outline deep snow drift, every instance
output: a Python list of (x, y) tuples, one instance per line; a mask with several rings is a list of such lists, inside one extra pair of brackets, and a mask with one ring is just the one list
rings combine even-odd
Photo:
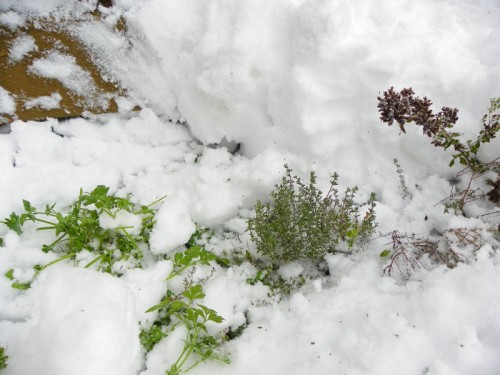
[[(218, 231), (209, 247), (217, 253), (243, 248), (255, 252), (244, 224), (258, 198), (264, 201), (281, 175), (285, 161), (302, 177), (315, 169), (321, 189), (328, 187), (328, 175), (338, 170), (342, 187), (359, 185), (359, 202), (365, 202), (372, 191), (378, 193), (377, 218), (381, 235), (397, 230), (425, 237), (457, 227), (485, 228), (499, 217), (467, 218), (444, 212), (440, 199), (447, 198), (458, 167), (448, 168), (451, 153), (436, 149), (420, 131), (409, 126), (407, 135), (399, 135), (397, 129), (381, 125), (376, 108), (376, 95), (390, 87), (413, 87), (418, 94), (433, 99), (436, 109), (445, 105), (460, 108), (458, 130), (468, 139), (476, 136), (490, 97), (500, 96), (500, 4), (496, 1), (390, 1), (207, 1), (117, 0), (113, 9), (101, 8), (104, 20), (80, 22), (67, 27), (92, 50), (98, 63), (130, 92), (119, 100), (122, 113), (67, 121), (15, 122), (0, 135), (0, 219), (22, 208), (23, 198), (40, 207), (57, 201), (58, 208), (68, 206), (79, 194), (102, 183), (121, 196), (131, 193), (137, 204), (148, 204), (165, 195), (152, 236), (152, 253), (169, 255), (188, 240), (198, 224)], [(382, 273), (387, 261), (378, 256), (390, 239), (378, 237), (354, 255), (330, 255), (326, 258), (330, 276), (308, 283), (285, 300), (269, 299), (267, 287), (245, 282), (257, 272), (249, 263), (216, 269), (206, 283), (204, 304), (218, 311), (226, 320), (214, 329), (237, 328), (248, 318), (249, 324), (241, 336), (223, 345), (233, 363), (206, 362), (190, 373), (194, 374), (495, 374), (500, 373), (500, 261), (497, 241), (483, 232), (484, 242), (479, 250), (465, 249), (467, 261), (452, 269), (426, 262), (406, 280), (397, 271), (390, 277)], [(146, 357), (138, 341), (139, 324), (153, 318), (144, 312), (161, 299), (168, 285), (169, 262), (162, 261), (147, 268), (128, 270), (120, 278), (63, 264), (52, 266), (39, 275), (29, 291), (12, 290), (9, 279), (0, 276), (0, 344), (10, 358), (4, 374), (107, 374), (163, 374), (175, 358), (182, 340), (177, 332), (160, 342)], [(32, 265), (54, 260), (39, 250), (52, 237), (33, 229), (20, 237), (3, 226), (4, 247), (0, 247), (0, 275), (13, 268), (17, 279), (27, 280), (33, 276)], [(79, 16), (96, 6), (91, 1), (72, 5), (56, 0), (44, 2), (7, 0), (0, 4), (0, 23), (15, 29), (31, 16)], [(87, 77), (79, 68), (56, 52), (33, 64), (35, 74), (51, 74), (74, 85), (74, 79)], [(410, 197), (402, 198), (394, 158), (403, 166)], [(8, 93), (0, 87), (0, 111), (14, 113), (15, 105)], [(483, 147), (480, 156), (486, 161), (498, 156), (499, 139)], [(241, 152), (234, 154), (215, 144), (223, 140), (241, 142)], [(127, 20), (127, 33), (113, 30), (120, 15)], [(19, 45), (8, 50), (13, 58), (23, 58)], [(485, 212), (483, 203), (472, 203), (470, 212)], [(137, 103), (144, 108), (139, 112), (128, 112)]]

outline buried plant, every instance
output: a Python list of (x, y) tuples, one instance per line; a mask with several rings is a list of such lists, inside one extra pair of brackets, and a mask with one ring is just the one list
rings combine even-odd
[(273, 199), (272, 204), (265, 204), (259, 201), (255, 205), (256, 217), (248, 220), (248, 226), (251, 238), (256, 244), (258, 251), (268, 257), (275, 264), (281, 264), (301, 260), (319, 261), (327, 254), (340, 250), (341, 243), (345, 243), (350, 250), (356, 243), (364, 241), (372, 234), (376, 225), (374, 212), (375, 202), (375, 194), (371, 195), (368, 204), (368, 208), (362, 220), (359, 220), (360, 205), (356, 203), (354, 199), (357, 192), (357, 187), (347, 189), (341, 198), (337, 190), (338, 180), (338, 175), (334, 174), (331, 179), (330, 189), (324, 196), (316, 186), (316, 174), (311, 171), (309, 184), (303, 183), (301, 179), (292, 173), (291, 169), (285, 164), (286, 173), (283, 177), (282, 181), (270, 195)]
[[(465, 188), (454, 192), (447, 198), (446, 209), (452, 209), (457, 213), (464, 213), (464, 206), (471, 201), (487, 199), (494, 203), (498, 203), (500, 198), (500, 156), (487, 163), (480, 161), (477, 155), (481, 145), (490, 142), (500, 130), (500, 98), (491, 99), (487, 114), (482, 117), (482, 128), (475, 139), (462, 142), (460, 138), (460, 133), (452, 131), (458, 120), (458, 112), (456, 108), (443, 107), (440, 112), (434, 113), (431, 108), (432, 102), (427, 97), (421, 98), (414, 96), (414, 91), (410, 88), (405, 88), (398, 93), (392, 87), (384, 92), (382, 97), (378, 97), (378, 108), (381, 120), (390, 126), (396, 122), (402, 132), (406, 133), (405, 124), (412, 123), (421, 127), (424, 134), (432, 139), (431, 144), (446, 150), (450, 148), (454, 151), (449, 165), (453, 166), (457, 161), (466, 168), (457, 175), (457, 181), (467, 176)], [(490, 190), (486, 191), (484, 186), (489, 186)], [(496, 177), (491, 178), (490, 173)]]
[(475, 227), (471, 228), (459, 227), (448, 229), (437, 238), (426, 238), (418, 237), (414, 234), (407, 234), (401, 233), (396, 230), (385, 236), (390, 236), (391, 240), (385, 245), (390, 245), (390, 248), (383, 250), (380, 254), (380, 258), (389, 258), (383, 270), (384, 274), (391, 276), (397, 269), (404, 279), (407, 279), (417, 270), (425, 267), (424, 257), (434, 264), (439, 264), (444, 265), (449, 268), (454, 268), (460, 263), (464, 263), (471, 259), (474, 259), (476, 254), (487, 242), (491, 243), (492, 239), (488, 239), (489, 236), (499, 232), (494, 228), (483, 229)]
[[(36, 272), (35, 276), (40, 272), (52, 265), (65, 260), (72, 260), (78, 263), (77, 256), (84, 251), (91, 253), (91, 260), (85, 264), (86, 268), (96, 265), (98, 270), (113, 274), (120, 272), (112, 267), (118, 262), (122, 262), (121, 266), (133, 267), (140, 267), (144, 248), (147, 248), (156, 210), (152, 207), (164, 198), (158, 200), (147, 206), (136, 207), (131, 201), (129, 197), (118, 197), (109, 193), (109, 187), (99, 185), (89, 193), (84, 193), (81, 189), (77, 201), (64, 213), (55, 209), (55, 204), (47, 205), (44, 210), (39, 210), (27, 200), (23, 200), (24, 212), (20, 214), (14, 212), (1, 222), (21, 236), (24, 226), (27, 222), (34, 222), (38, 231), (53, 231), (56, 237), (55, 241), (42, 246), (42, 251), (46, 253), (52, 252), (58, 255), (55, 260), (47, 264), (33, 266)], [(14, 281), (14, 271), (10, 270), (4, 275), (13, 281), (12, 287), (19, 289), (29, 289), (30, 283), (20, 283)]]

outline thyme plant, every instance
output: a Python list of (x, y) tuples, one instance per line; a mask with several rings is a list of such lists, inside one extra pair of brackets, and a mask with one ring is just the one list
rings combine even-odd
[(376, 226), (374, 209), (375, 205), (375, 193), (370, 196), (367, 210), (364, 216), (360, 221), (360, 205), (355, 202), (355, 197), (358, 187), (348, 188), (341, 197), (337, 189), (339, 176), (335, 173), (331, 178), (329, 191), (324, 195), (316, 186), (316, 173), (311, 172), (308, 185), (297, 176), (292, 174), (292, 170), (285, 164), (285, 173), (280, 184), (269, 194), (273, 198), (272, 203), (265, 204), (259, 201), (255, 205), (256, 217), (248, 220), (248, 226), (252, 240), (256, 243), (259, 252), (269, 257), (272, 262), (278, 264), (292, 262), (298, 260), (307, 260), (318, 261), (328, 253), (332, 253), (339, 250), (339, 245), (344, 242), (350, 248), (369, 237)]

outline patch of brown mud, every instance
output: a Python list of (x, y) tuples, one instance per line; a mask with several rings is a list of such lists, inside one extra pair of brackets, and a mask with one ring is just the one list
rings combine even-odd
[[(117, 107), (114, 97), (123, 95), (123, 91), (117, 84), (106, 79), (93, 62), (90, 54), (81, 43), (65, 31), (64, 22), (82, 22), (78, 20), (62, 22), (44, 19), (46, 20), (32, 20), (29, 24), (14, 31), (0, 26), (0, 86), (7, 90), (16, 102), (16, 108), (15, 115), (0, 114), (0, 122), (6, 123), (16, 119), (25, 120), (40, 120), (48, 117), (59, 118), (77, 117), (85, 112), (96, 114), (117, 112)], [(62, 82), (57, 79), (43, 77), (35, 73), (30, 68), (35, 60), (43, 58), (54, 51), (74, 57), (76, 64), (87, 72), (93, 82), (93, 87), (90, 94), (84, 95), (78, 94), (64, 86)], [(28, 35), (34, 39), (37, 49), (28, 53), (18, 61), (13, 61), (10, 57), (9, 51), (17, 38)], [(50, 96), (56, 93), (61, 97), (59, 108), (46, 109), (41, 106), (30, 106), (27, 102), (36, 98)], [(100, 18), (97, 11), (94, 15), (87, 15), (93, 20)]]

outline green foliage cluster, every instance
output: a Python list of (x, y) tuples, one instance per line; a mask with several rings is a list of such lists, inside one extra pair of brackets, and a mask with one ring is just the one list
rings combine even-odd
[[(152, 350), (155, 345), (180, 325), (184, 325), (187, 329), (183, 350), (175, 362), (165, 374), (170, 375), (176, 375), (185, 373), (208, 359), (214, 359), (229, 363), (229, 358), (220, 352), (219, 348), (224, 341), (224, 336), (217, 337), (207, 333), (207, 322), (220, 323), (224, 320), (216, 311), (199, 303), (205, 296), (201, 283), (191, 283), (187, 285), (185, 290), (177, 294), (172, 291), (168, 290), (164, 299), (158, 304), (149, 308), (147, 312), (158, 311), (158, 316), (149, 329), (142, 330), (140, 334), (140, 341), (146, 351)], [(199, 265), (208, 265), (212, 262), (217, 260), (217, 256), (199, 246), (191, 246), (183, 252), (175, 254), (173, 258), (173, 268), (167, 280), (180, 276), (189, 269)]]
[[(34, 265), (37, 274), (52, 265), (64, 260), (76, 260), (78, 254), (83, 251), (88, 251), (96, 256), (84, 267), (90, 267), (96, 263), (101, 271), (114, 274), (113, 264), (119, 261), (128, 261), (131, 267), (140, 267), (143, 256), (143, 246), (148, 248), (150, 233), (155, 222), (154, 217), (157, 210), (152, 207), (164, 198), (158, 200), (149, 205), (137, 207), (131, 202), (130, 197), (119, 197), (109, 193), (109, 187), (99, 185), (89, 193), (84, 193), (81, 189), (78, 199), (69, 208), (66, 213), (56, 210), (54, 204), (46, 206), (44, 210), (39, 210), (27, 200), (23, 200), (24, 212), (20, 214), (14, 212), (1, 222), (21, 236), (26, 221), (36, 223), (38, 231), (52, 231), (57, 238), (51, 243), (43, 245), (42, 251), (46, 253), (51, 252), (58, 254), (58, 259), (44, 265)], [(129, 232), (131, 228), (124, 226), (113, 228), (102, 228), (100, 222), (100, 217), (104, 214), (114, 218), (122, 211), (141, 217), (141, 229), (139, 235), (133, 235)], [(30, 283), (13, 282), (12, 287), (19, 289), (29, 289)], [(13, 270), (9, 270), (4, 276), (14, 281)]]
[(348, 247), (352, 248), (355, 244), (368, 238), (373, 232), (376, 225), (374, 209), (376, 196), (372, 194), (368, 203), (368, 209), (362, 220), (359, 219), (360, 206), (354, 201), (358, 188), (356, 187), (347, 189), (341, 198), (337, 189), (338, 179), (337, 173), (332, 176), (330, 189), (325, 196), (316, 186), (316, 177), (313, 171), (310, 175), (309, 184), (303, 183), (300, 178), (293, 174), (291, 169), (285, 164), (286, 173), (283, 177), (282, 181), (270, 195), (273, 199), (272, 203), (265, 204), (259, 201), (255, 205), (256, 217), (248, 220), (248, 226), (252, 240), (256, 245), (259, 252), (269, 257), (272, 262), (277, 264), (303, 260), (319, 261), (328, 253), (335, 252), (341, 242), (346, 242)]
[(2, 347), (0, 347), (0, 369), (4, 369), (7, 367), (7, 363), (8, 357), (5, 353), (5, 349)]

